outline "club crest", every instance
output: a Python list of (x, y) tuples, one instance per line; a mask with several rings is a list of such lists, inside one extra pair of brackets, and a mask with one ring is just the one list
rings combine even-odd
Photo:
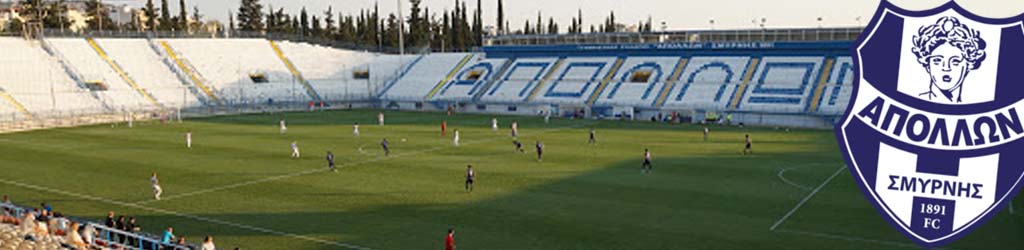
[(978, 227), (1004, 208), (1019, 190), (1024, 171), (1024, 125), (1021, 120), (1024, 109), (1024, 70), (1020, 70), (1016, 60), (1024, 57), (1024, 16), (1005, 19), (991, 19), (972, 14), (952, 1), (935, 9), (920, 11), (903, 10), (883, 0), (873, 18), (851, 50), (855, 65), (855, 92), (845, 116), (837, 125), (836, 133), (849, 169), (867, 197), (887, 221), (909, 238), (925, 247), (938, 247), (956, 240)]

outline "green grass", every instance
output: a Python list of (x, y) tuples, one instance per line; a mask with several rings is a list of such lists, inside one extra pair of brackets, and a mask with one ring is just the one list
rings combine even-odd
[[(287, 114), (289, 134), (280, 135), (276, 126), (279, 116), (251, 115), (197, 119), (165, 126), (146, 122), (133, 127), (104, 125), (0, 135), (0, 191), (24, 206), (48, 202), (67, 214), (98, 220), (109, 210), (137, 217), (144, 230), (155, 234), (170, 225), (193, 242), (212, 234), (221, 248), (264, 249), (345, 249), (325, 242), (336, 242), (378, 249), (441, 249), (446, 230), (454, 226), (459, 249), (886, 249), (915, 248), (914, 244), (890, 227), (866, 200), (845, 169), (773, 232), (768, 229), (811, 191), (803, 187), (816, 188), (843, 165), (832, 131), (816, 130), (781, 131), (768, 128), (731, 128), (712, 126), (710, 143), (701, 141), (700, 127), (632, 122), (553, 119), (549, 125), (533, 117), (499, 117), (502, 131), (490, 131), (489, 116), (388, 112), (388, 126), (376, 126), (376, 111), (340, 111)], [(1003, 211), (982, 227), (949, 247), (953, 249), (1020, 249), (1024, 244), (1024, 208), (1018, 201), (1015, 215)], [(514, 153), (506, 127), (512, 119), (519, 119), (526, 155)], [(444, 119), (462, 132), (463, 147), (451, 148), (451, 138), (439, 136), (439, 122)], [(159, 172), (166, 200), (153, 203), (147, 176), (154, 171)], [(474, 164), (478, 176), (476, 190), (468, 194), (462, 189), (465, 165)], [(643, 148), (650, 148), (654, 157), (654, 174), (642, 175), (639, 170)], [(342, 168), (336, 173), (325, 172), (324, 154), (333, 150)], [(753, 135), (755, 156), (740, 156), (744, 133)], [(537, 139), (546, 144), (545, 161), (537, 162), (531, 148)], [(289, 143), (297, 139), (304, 155), (301, 160), (289, 159)], [(386, 136), (392, 143), (393, 157), (383, 158), (378, 142)], [(587, 146), (588, 128), (597, 127), (598, 146)], [(183, 137), (188, 128), (194, 132), (194, 149), (185, 149)], [(360, 121), (362, 137), (352, 137), (351, 123)], [(303, 172), (308, 174), (268, 179)]]

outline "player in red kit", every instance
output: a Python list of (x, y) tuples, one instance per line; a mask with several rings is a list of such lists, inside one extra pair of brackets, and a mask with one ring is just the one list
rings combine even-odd
[(445, 249), (448, 250), (455, 250), (456, 248), (454, 241), (454, 229), (449, 229), (448, 233), (446, 237), (445, 244)]

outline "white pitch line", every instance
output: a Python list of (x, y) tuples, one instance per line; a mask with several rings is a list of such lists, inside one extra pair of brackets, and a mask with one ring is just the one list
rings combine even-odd
[(803, 199), (792, 209), (770, 227), (770, 231), (775, 231), (775, 229), (791, 216), (800, 208), (833, 179), (841, 173), (845, 166), (841, 166), (841, 167), (837, 169), (835, 173), (828, 178)]
[(249, 230), (309, 241), (333, 246), (359, 250), (373, 250), (371, 248), (345, 243), (326, 240), (318, 238), (301, 235), (247, 225), (233, 222), (199, 216), (163, 209), (148, 207), (131, 203), (117, 201), (105, 198), (75, 193), (67, 191), (18, 182), (4, 179), (0, 179), (0, 183), (31, 189), (58, 194), (115, 205), (134, 208), (164, 214), (187, 218), (195, 220), (218, 224)]
[(791, 170), (796, 169), (801, 167), (792, 167), (790, 168), (782, 169), (777, 173), (777, 177), (787, 184), (806, 191), (811, 191), (813, 188), (798, 184), (787, 179), (784, 175), (785, 172)]
[[(217, 187), (164, 197), (160, 200), (146, 200), (133, 203), (139, 205), (182, 198), (187, 197), (235, 188), (295, 177), (322, 172), (331, 171), (326, 168), (318, 168), (284, 175), (274, 176), (262, 179), (253, 180)], [(343, 164), (336, 168), (350, 167), (389, 159), (402, 157), (437, 151), (454, 146), (448, 145), (402, 154), (397, 154), (393, 156), (381, 156), (369, 160), (354, 162)], [(556, 131), (581, 127), (588, 124), (543, 130), (536, 134), (541, 134)], [(508, 139), (504, 137), (498, 137), (484, 140), (473, 141), (463, 144), (468, 145), (502, 139)]]

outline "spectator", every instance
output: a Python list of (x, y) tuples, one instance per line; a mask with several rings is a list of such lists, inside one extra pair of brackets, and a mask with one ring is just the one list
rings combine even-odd
[(216, 250), (215, 244), (214, 244), (212, 236), (206, 236), (204, 241), (201, 247), (201, 250)]
[(49, 228), (47, 223), (42, 221), (38, 221), (37, 217), (37, 221), (32, 223), (34, 223), (35, 224), (34, 231), (37, 236), (41, 239), (44, 237), (49, 235)]
[[(127, 222), (121, 230), (130, 233), (137, 233), (139, 230), (138, 226), (136, 225), (136, 221), (134, 217), (129, 217)], [(132, 245), (136, 245), (136, 240), (133, 238), (129, 238), (131, 239), (128, 239), (126, 244)]]
[[(113, 211), (108, 211), (108, 215), (107, 217), (104, 225), (109, 229), (115, 229), (116, 227), (114, 215), (115, 215)], [(111, 241), (114, 239), (113, 238), (109, 230), (103, 230), (105, 233), (104, 237), (107, 241)]]
[(175, 244), (179, 247), (182, 247), (182, 249), (193, 249), (192, 247), (187, 245), (186, 238), (184, 237), (179, 237), (177, 243)]
[(36, 220), (35, 214), (31, 213), (25, 213), (23, 220), (22, 218), (23, 223), (21, 224), (22, 228), (21, 227), (22, 231), (30, 232), (35, 230), (36, 224), (35, 222)]
[(12, 204), (8, 196), (7, 195), (3, 195), (3, 197), (2, 204), (5, 205), (12, 205)]
[(164, 231), (161, 242), (162, 243), (166, 245), (172, 244), (171, 243), (171, 241), (176, 238), (175, 237), (173, 233), (173, 227), (169, 227)]
[[(125, 217), (122, 214), (120, 217), (119, 215), (114, 228), (115, 229), (125, 231), (124, 229), (126, 225)], [(123, 244), (127, 242), (125, 241), (127, 237), (127, 236), (123, 234), (118, 234), (116, 241)]]
[(86, 244), (90, 245), (94, 244), (94, 240), (95, 234), (96, 234), (95, 229), (92, 224), (87, 224), (81, 235), (83, 239), (83, 240)]
[(78, 232), (80, 225), (76, 222), (71, 222), (70, 229), (67, 234), (66, 239), (66, 243), (78, 249), (87, 249), (88, 245), (82, 238)]
[(50, 218), (48, 211), (45, 210), (45, 209), (39, 211), (39, 215), (36, 219), (37, 222), (41, 222), (45, 223), (49, 221), (49, 216)]
[(71, 221), (64, 216), (63, 214), (59, 213), (54, 213), (54, 218), (56, 218), (57, 222), (57, 227), (59, 231), (65, 233), (69, 231)]

